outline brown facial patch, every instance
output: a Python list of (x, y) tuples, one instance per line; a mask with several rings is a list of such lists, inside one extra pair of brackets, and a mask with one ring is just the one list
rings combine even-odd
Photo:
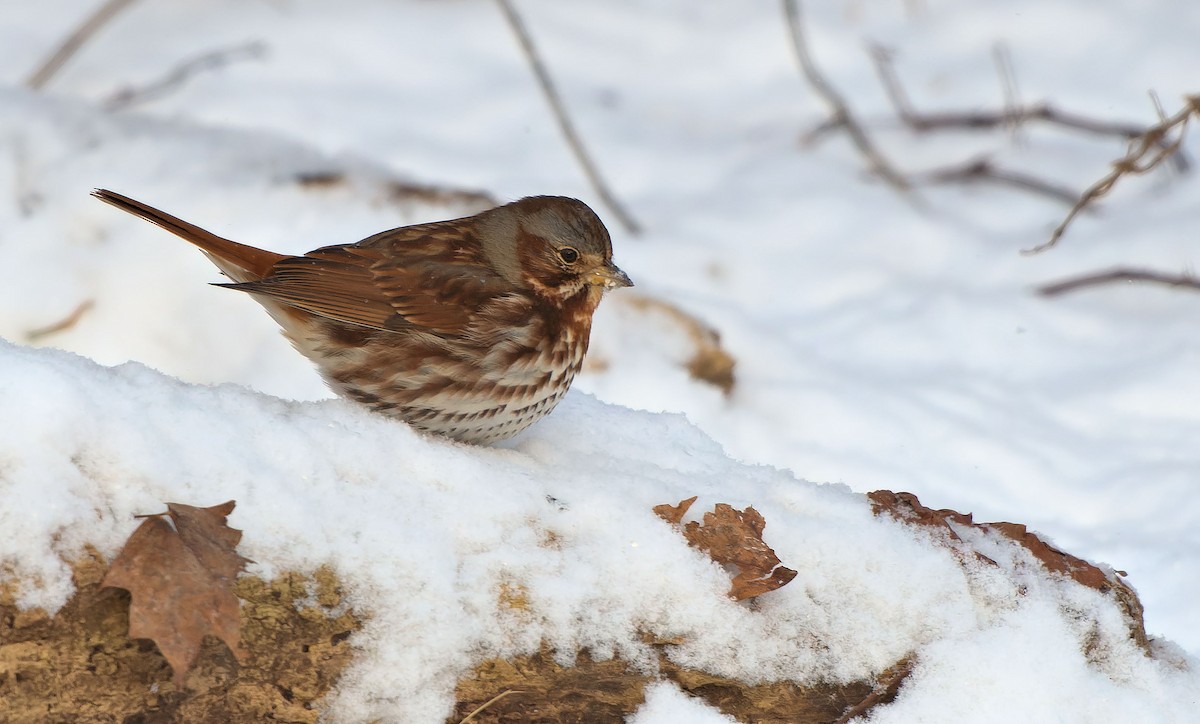
[(543, 238), (522, 228), (518, 232), (517, 239), (518, 257), (523, 278), (531, 289), (540, 296), (553, 301), (561, 300), (564, 296), (564, 290), (573, 290), (583, 283), (578, 273), (563, 267), (551, 245)]

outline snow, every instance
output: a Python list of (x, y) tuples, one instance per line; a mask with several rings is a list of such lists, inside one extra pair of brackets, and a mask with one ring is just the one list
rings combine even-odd
[(652, 724), (673, 719), (677, 721), (687, 721), (693, 724), (728, 724), (737, 720), (722, 714), (698, 701), (670, 683), (661, 682), (646, 686), (646, 700), (643, 706), (628, 720), (629, 724)]
[[(332, 563), (371, 622), (355, 639), (365, 654), (330, 703), (344, 720), (441, 721), (457, 676), (482, 657), (553, 647), (648, 661), (639, 630), (684, 639), (676, 660), (747, 680), (845, 681), (872, 676), (914, 650), (919, 662), (896, 703), (873, 711), (871, 721), (1109, 720), (1192, 721), (1199, 702), (1200, 531), (1197, 296), (1155, 287), (1111, 287), (1045, 301), (1030, 292), (1040, 282), (1124, 263), (1178, 272), (1193, 265), (1198, 174), (1126, 179), (1098, 213), (1079, 217), (1059, 248), (1031, 258), (1017, 253), (1044, 240), (1066, 210), (1050, 200), (992, 187), (921, 188), (919, 207), (865, 176), (860, 158), (837, 136), (804, 148), (797, 139), (826, 116), (794, 67), (778, 4), (627, 0), (517, 3), (603, 173), (648, 231), (637, 239), (622, 231), (584, 182), (493, 3), (383, 0), (135, 4), (101, 33), (39, 95), (19, 88), (24, 76), (94, 3), (63, 0), (6, 7), (0, 34), (0, 249), (0, 495), (0, 566), (31, 582), (22, 603), (55, 608), (71, 593), (62, 559), (89, 542), (111, 555), (131, 529), (131, 514), (159, 511), (166, 500), (208, 505), (232, 498), (255, 574)], [(715, 327), (739, 366), (730, 398), (679, 369), (688, 343), (669, 323), (611, 294), (597, 315), (589, 368), (559, 410), (508, 445), (488, 450), (431, 440), (334, 399), (251, 299), (205, 285), (221, 277), (186, 245), (87, 196), (95, 185), (115, 189), (235, 239), (289, 253), (357, 239), (385, 228), (472, 212), (460, 205), (392, 201), (388, 185), (399, 180), (487, 190), (502, 200), (539, 192), (580, 196), (610, 221), (617, 261), (645, 292), (677, 304)], [(890, 46), (915, 103), (926, 109), (995, 107), (1003, 102), (990, 51), (1000, 41), (1011, 56), (1022, 97), (1113, 120), (1152, 120), (1147, 87), (1172, 111), (1194, 84), (1194, 2), (966, 2), (806, 4), (815, 57), (898, 164), (917, 170), (980, 154), (1080, 190), (1101, 176), (1123, 144), (1049, 129), (917, 137), (895, 127), (862, 43)], [(1111, 601), (1044, 574), (1011, 547), (988, 551), (1001, 566), (964, 572), (949, 553), (906, 527), (872, 517), (863, 491), (912, 490), (927, 504), (1025, 524), (1068, 552), (1130, 572), (1159, 656), (1148, 660), (1128, 643)], [(728, 578), (649, 511), (697, 493), (699, 510), (721, 501), (762, 511), (768, 541), (799, 577), (752, 610), (724, 599)], [(152, 81), (180, 60), (252, 40), (266, 43), (266, 55), (197, 76), (170, 94), (115, 114), (100, 107), (115, 90)], [(662, 684), (632, 720), (642, 723), (721, 716)], [(496, 603), (508, 583), (528, 589), (533, 615), (518, 617)], [(95, 303), (73, 328), (33, 341), (28, 332), (60, 320), (87, 299)], [(343, 185), (301, 187), (297, 174), (344, 173)], [(1098, 634), (1105, 646), (1091, 661), (1080, 648)]]
[[(1200, 677), (1146, 656), (1132, 643), (1114, 602), (1089, 588), (1049, 575), (1012, 544), (984, 549), (999, 565), (962, 568), (951, 552), (902, 524), (872, 515), (863, 498), (841, 486), (806, 483), (781, 470), (739, 463), (681, 416), (634, 411), (579, 394), (509, 448), (482, 449), (426, 437), (341, 400), (287, 402), (233, 385), (210, 387), (182, 383), (135, 363), (106, 368), (70, 353), (4, 344), (0, 356), (7, 374), (1, 387), (6, 498), (31, 504), (4, 510), (4, 559), (19, 579), (43, 582), (25, 589), (22, 605), (55, 608), (71, 593), (62, 558), (89, 542), (110, 553), (128, 536), (135, 513), (157, 511), (164, 500), (239, 501), (231, 523), (246, 530), (241, 549), (262, 575), (329, 563), (347, 583), (349, 605), (370, 615), (356, 642), (365, 654), (344, 677), (331, 709), (343, 720), (440, 721), (447, 716), (455, 680), (475, 660), (536, 652), (544, 641), (569, 663), (578, 649), (652, 668), (655, 658), (641, 633), (683, 641), (670, 655), (680, 664), (747, 681), (849, 682), (874, 676), (915, 649), (921, 653), (920, 676), (936, 692), (960, 685), (978, 660), (1037, 662), (1054, 685), (1018, 666), (990, 672), (997, 706), (1034, 707), (1071, 700), (1085, 722), (1117, 702), (1132, 712), (1184, 716), (1200, 694)], [(756, 611), (728, 600), (728, 576), (650, 511), (654, 504), (699, 494), (701, 507), (720, 501), (754, 505), (768, 521), (768, 539), (783, 560), (801, 572), (795, 582), (761, 599)], [(498, 601), (506, 585), (526, 592), (529, 611), (512, 610)], [(925, 691), (919, 686), (899, 704), (920, 707)], [(1085, 641), (1104, 653), (1089, 664), (1081, 649)], [(639, 716), (667, 707), (659, 695)], [(935, 693), (939, 708), (956, 705)]]

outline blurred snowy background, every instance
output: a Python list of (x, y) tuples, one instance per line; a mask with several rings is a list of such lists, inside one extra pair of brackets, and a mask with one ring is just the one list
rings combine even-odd
[[(669, 0), (524, 0), (517, 5), (586, 145), (615, 194), (644, 229), (632, 236), (600, 201), (577, 165), (497, 4), (480, 0), (183, 0), (134, 2), (103, 27), (37, 93), (25, 87), (29, 74), (100, 3), (82, 0), (6, 4), (0, 24), (0, 336), (17, 343), (60, 347), (111, 365), (134, 359), (189, 382), (236, 382), (280, 397), (309, 400), (329, 393), (251, 300), (204, 284), (221, 277), (186, 244), (87, 197), (97, 185), (125, 193), (228, 237), (285, 253), (356, 240), (385, 228), (472, 213), (490, 196), (499, 201), (543, 193), (578, 196), (593, 205), (613, 231), (615, 258), (645, 294), (669, 302), (713, 327), (737, 366), (730, 394), (687, 374), (691, 340), (672, 318), (611, 295), (598, 312), (589, 366), (576, 387), (630, 408), (683, 413), (737, 459), (785, 468), (805, 480), (915, 492), (925, 504), (1023, 523), (1072, 553), (1128, 572), (1146, 607), (1147, 628), (1200, 655), (1200, 379), (1199, 294), (1152, 285), (1110, 285), (1049, 299), (1034, 293), (1039, 284), (1120, 265), (1183, 273), (1196, 263), (1200, 174), (1162, 170), (1125, 181), (1090, 214), (1080, 215), (1057, 248), (1030, 257), (1019, 252), (1043, 242), (1071, 205), (1048, 195), (986, 183), (921, 185), (905, 196), (879, 180), (841, 132), (803, 141), (830, 113), (798, 69), (780, 3)], [(1169, 114), (1197, 84), (1199, 4), (1189, 0), (846, 1), (807, 4), (805, 21), (813, 59), (894, 165), (912, 174), (980, 157), (1078, 193), (1106, 173), (1125, 141), (1030, 122), (1019, 128), (915, 134), (898, 121), (876, 74), (869, 45), (885, 47), (915, 106), (925, 111), (999, 109), (1011, 101), (996, 56), (1008, 57), (1018, 97), (1095, 119), (1150, 125), (1158, 120), (1147, 91), (1155, 90)], [(68, 329), (36, 334), (83, 309)]]

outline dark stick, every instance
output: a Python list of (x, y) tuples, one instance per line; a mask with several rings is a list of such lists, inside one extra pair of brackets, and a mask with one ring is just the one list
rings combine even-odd
[(894, 699), (904, 681), (912, 672), (916, 664), (915, 656), (910, 656), (897, 665), (888, 677), (882, 681), (878, 682), (871, 692), (858, 704), (848, 709), (837, 719), (835, 724), (845, 724), (880, 704)]
[(845, 130), (858, 151), (867, 161), (872, 171), (895, 189), (905, 194), (911, 194), (911, 187), (907, 180), (900, 174), (874, 146), (865, 132), (853, 116), (844, 100), (817, 68), (810, 55), (804, 33), (803, 22), (799, 0), (783, 0), (784, 11), (796, 56), (802, 72), (811, 87), (826, 103), (832, 111), (832, 124)]
[[(1003, 92), (1004, 102), (1004, 108), (1008, 111), (1022, 106), (1018, 87), (1016, 83), (1015, 72), (1010, 55), (1006, 47), (998, 42), (993, 48), (993, 57)], [(1006, 126), (1014, 142), (1020, 144), (1021, 121), (1013, 121)]]
[(111, 95), (104, 103), (106, 109), (112, 111), (122, 110), (136, 104), (160, 97), (188, 81), (192, 76), (208, 71), (218, 69), (237, 61), (262, 58), (266, 51), (266, 46), (257, 40), (249, 43), (209, 52), (180, 63), (159, 79), (140, 87), (124, 88)]
[[(1113, 163), (1111, 171), (1083, 192), (1061, 223), (1054, 229), (1049, 240), (1033, 248), (1022, 250), (1022, 254), (1034, 254), (1053, 247), (1057, 244), (1074, 218), (1093, 201), (1107, 194), (1123, 176), (1145, 174), (1176, 153), (1184, 138), (1187, 123), (1193, 115), (1200, 116), (1200, 95), (1187, 97), (1185, 107), (1173, 116), (1148, 129), (1132, 141), (1126, 155)], [(1170, 133), (1177, 128), (1179, 132), (1175, 139), (1170, 139)]]
[(607, 186), (586, 150), (567, 113), (547, 69), (542, 61), (524, 24), (510, 0), (496, 0), (500, 7), (514, 34), (553, 112), (562, 133), (596, 193), (607, 207), (618, 219), (628, 232), (635, 235), (641, 232), (640, 226), (618, 201)]
[(31, 330), (26, 333), (26, 339), (30, 342), (35, 342), (44, 337), (67, 330), (75, 326), (84, 315), (94, 307), (94, 300), (89, 299), (82, 302), (64, 318), (51, 324)]
[(71, 34), (27, 79), (26, 85), (33, 90), (40, 90), (82, 46), (105, 24), (127, 7), (135, 0), (108, 0), (100, 7)]
[(1053, 297), (1086, 288), (1119, 282), (1156, 284), (1177, 288), (1200, 290), (1200, 280), (1194, 274), (1188, 273), (1172, 275), (1151, 270), (1119, 267), (1111, 270), (1083, 275), (1043, 285), (1036, 288), (1037, 294), (1047, 297)]
[(1078, 196), (1076, 191), (1022, 172), (999, 168), (987, 157), (969, 160), (958, 166), (949, 166), (911, 175), (910, 177), (915, 183), (942, 184), (970, 182), (985, 182), (1012, 187), (1049, 197), (1068, 205), (1074, 204)]
[[(874, 44), (870, 49), (876, 70), (884, 89), (898, 116), (905, 125), (916, 132), (926, 132), (949, 129), (987, 130), (1000, 126), (1010, 127), (1033, 121), (1040, 121), (1048, 124), (1101, 136), (1135, 140), (1147, 132), (1148, 128), (1137, 124), (1099, 120), (1061, 110), (1046, 102), (1027, 105), (1008, 105), (1000, 111), (990, 110), (938, 112), (921, 112), (916, 110), (899, 80), (887, 50)], [(1175, 153), (1171, 157), (1177, 171), (1186, 172), (1191, 164), (1184, 153)]]

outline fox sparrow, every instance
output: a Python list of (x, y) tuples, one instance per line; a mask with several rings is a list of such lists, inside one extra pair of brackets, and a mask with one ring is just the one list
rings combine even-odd
[(356, 243), (323, 247), (300, 256), (286, 256), (224, 239), (152, 207), (108, 190), (95, 190), (95, 197), (158, 225), (198, 246), (234, 282), (220, 285), (250, 293), (281, 326), (296, 348), (314, 362), (334, 391), (423, 430), (472, 443), (487, 443), (511, 437), (553, 410), (580, 369), (589, 341), (592, 316), (605, 290), (633, 285), (628, 276), (611, 262), (611, 240), (603, 223), (587, 205), (569, 197), (533, 196), (465, 218), (398, 228), (376, 234)]

